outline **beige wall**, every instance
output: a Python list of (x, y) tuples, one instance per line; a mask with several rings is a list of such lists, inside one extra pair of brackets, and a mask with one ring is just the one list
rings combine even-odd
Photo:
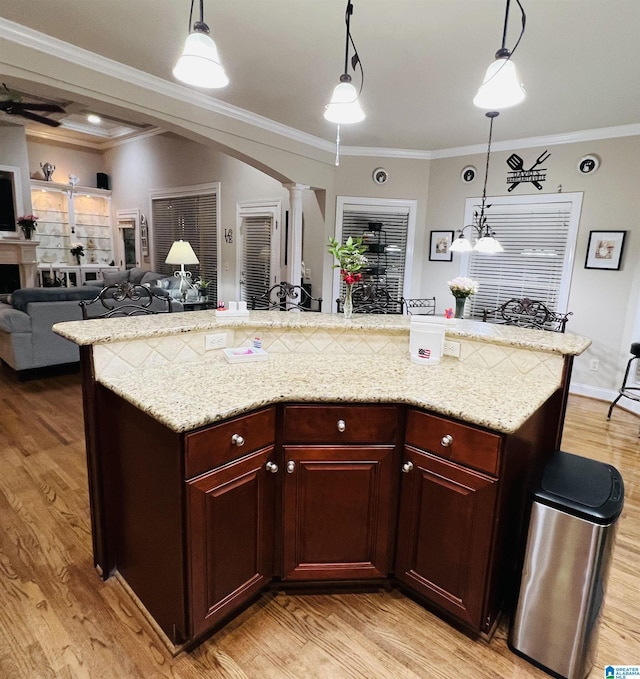
[[(593, 396), (601, 389), (614, 389), (619, 385), (631, 342), (640, 287), (640, 271), (638, 265), (640, 253), (640, 197), (637, 186), (640, 169), (640, 138), (633, 137), (547, 147), (551, 154), (545, 165), (549, 171), (541, 193), (529, 184), (514, 190), (514, 195), (556, 193), (560, 184), (563, 192), (583, 192), (583, 200), (568, 307), (573, 313), (567, 330), (591, 338), (594, 344), (584, 355), (576, 359), (573, 382), (590, 386)], [(456, 230), (464, 224), (465, 198), (481, 195), (485, 156), (481, 154), (436, 160), (432, 164), (427, 217), (427, 230)], [(627, 236), (621, 271), (589, 270), (584, 268), (589, 230), (627, 230)], [(422, 287), (437, 296), (440, 313), (451, 297), (445, 282), (459, 273), (459, 256), (455, 255), (452, 263), (424, 261)], [(489, 196), (506, 195), (507, 157), (515, 151), (525, 160), (525, 165), (532, 164), (545, 147), (492, 152), (487, 192)], [(582, 176), (577, 169), (579, 159), (586, 154), (597, 154), (601, 159), (600, 169), (591, 176)], [(461, 169), (468, 164), (476, 165), (480, 176), (470, 185), (464, 185), (460, 178)], [(588, 370), (591, 358), (598, 358), (600, 366), (597, 372)]]
[[(29, 162), (24, 129), (21, 125), (0, 124), (0, 165), (14, 168), (18, 168), (20, 177), (20, 188), (22, 196), (22, 205), (15, 205), (16, 218), (32, 212), (30, 193)], [(18, 231), (16, 235), (21, 235)]]
[(40, 165), (48, 162), (53, 164), (56, 168), (52, 177), (52, 181), (64, 184), (69, 182), (69, 174), (79, 177), (79, 186), (92, 187), (97, 187), (96, 176), (97, 172), (106, 172), (106, 165), (103, 152), (76, 146), (76, 147), (53, 142), (45, 142), (29, 138), (28, 145), (30, 178), (43, 180), (44, 176)]

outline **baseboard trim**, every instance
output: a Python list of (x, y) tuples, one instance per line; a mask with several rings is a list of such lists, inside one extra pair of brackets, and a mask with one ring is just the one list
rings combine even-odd
[[(618, 390), (614, 390), (578, 383), (571, 382), (568, 393), (588, 397), (598, 400), (606, 401), (610, 403), (615, 399), (618, 394)], [(640, 416), (640, 402), (636, 402), (626, 398), (622, 398), (615, 406)]]

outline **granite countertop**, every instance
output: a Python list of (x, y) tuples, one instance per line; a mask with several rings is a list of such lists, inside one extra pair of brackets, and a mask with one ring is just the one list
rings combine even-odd
[(446, 356), (435, 366), (416, 365), (407, 357), (381, 359), (375, 356), (353, 355), (348, 356), (312, 354), (297, 355), (294, 362), (288, 354), (270, 354), (267, 361), (231, 365), (218, 353), (199, 362), (153, 368), (100, 378), (101, 383), (174, 431), (184, 432), (276, 402), (384, 402), (410, 404), (504, 433), (515, 432), (559, 386), (559, 379), (523, 375), (514, 380), (514, 375), (471, 366)]
[[(210, 310), (107, 319), (99, 319), (58, 323), (53, 326), (54, 332), (80, 345), (88, 345), (155, 337), (173, 334), (241, 326), (256, 328), (289, 328), (293, 329), (312, 326), (327, 329), (343, 329), (347, 327), (354, 332), (382, 331), (391, 334), (408, 334), (411, 317), (399, 315), (373, 315), (357, 314), (347, 321), (342, 314), (334, 314), (252, 311), (248, 317), (220, 317)], [(453, 323), (446, 322), (446, 333), (448, 337), (481, 341), (502, 345), (568, 355), (579, 355), (592, 343), (589, 339), (569, 333), (556, 333), (467, 320), (458, 320)]]

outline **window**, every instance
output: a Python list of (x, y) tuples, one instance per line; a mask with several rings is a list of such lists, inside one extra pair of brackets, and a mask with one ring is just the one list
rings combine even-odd
[[(502, 196), (488, 199), (487, 221), (506, 252), (493, 255), (471, 253), (462, 257), (461, 274), (479, 282), (479, 291), (467, 300), (467, 312), (472, 317), (481, 317), (483, 309), (492, 309), (513, 298), (525, 297), (544, 302), (551, 310), (565, 312), (568, 301), (571, 275), (582, 200), (582, 193), (534, 196)], [(465, 225), (472, 222), (474, 211), (479, 210), (478, 199), (468, 199), (465, 212)]]
[(217, 200), (219, 189), (219, 184), (198, 187), (187, 187), (165, 192), (154, 192), (151, 197), (152, 205), (154, 269), (158, 272), (171, 275), (176, 267), (164, 263), (173, 241), (181, 239), (188, 241), (193, 248), (199, 260), (199, 265), (188, 266), (184, 267), (191, 272), (194, 279), (200, 276), (210, 282), (209, 295), (217, 299), (219, 265), (218, 258), (218, 241), (219, 221)]
[[(408, 291), (411, 274), (411, 264), (415, 223), (416, 202), (412, 201), (339, 197), (337, 206), (336, 237), (340, 242), (345, 242), (349, 236), (356, 238), (364, 237), (365, 244), (371, 245), (371, 253), (365, 253), (370, 263), (362, 278), (365, 282), (386, 290), (389, 299), (395, 300), (409, 296)], [(336, 297), (344, 298), (344, 287), (339, 278), (339, 272), (335, 270), (334, 288)], [(371, 223), (380, 225), (373, 232), (370, 228)]]
[(247, 202), (239, 203), (237, 207), (239, 234), (237, 250), (237, 268), (240, 273), (239, 281), (240, 299), (248, 301), (263, 294), (280, 280), (280, 247), (278, 226), (281, 208), (279, 200), (270, 203)]

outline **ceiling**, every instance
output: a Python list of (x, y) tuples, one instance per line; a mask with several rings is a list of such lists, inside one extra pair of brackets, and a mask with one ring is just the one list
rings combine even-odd
[[(484, 143), (489, 127), (482, 111), (472, 106), (473, 97), (501, 41), (505, 0), (355, 0), (351, 28), (366, 76), (361, 101), (368, 118), (363, 123), (341, 128), (342, 142), (345, 146), (433, 151)], [(526, 32), (513, 58), (528, 94), (524, 103), (503, 112), (494, 125), (494, 140), (518, 140), (640, 124), (640, 3), (636, 0), (521, 0), (527, 15)], [(343, 69), (346, 0), (205, 0), (205, 16), (231, 82), (227, 88), (212, 92), (209, 96), (329, 142), (335, 140), (335, 126), (323, 120), (322, 112)], [(0, 0), (1, 17), (172, 82), (171, 72), (187, 32), (190, 0), (112, 0), (108, 2), (20, 0)], [(506, 46), (512, 47), (520, 29), (520, 12), (513, 0)]]

